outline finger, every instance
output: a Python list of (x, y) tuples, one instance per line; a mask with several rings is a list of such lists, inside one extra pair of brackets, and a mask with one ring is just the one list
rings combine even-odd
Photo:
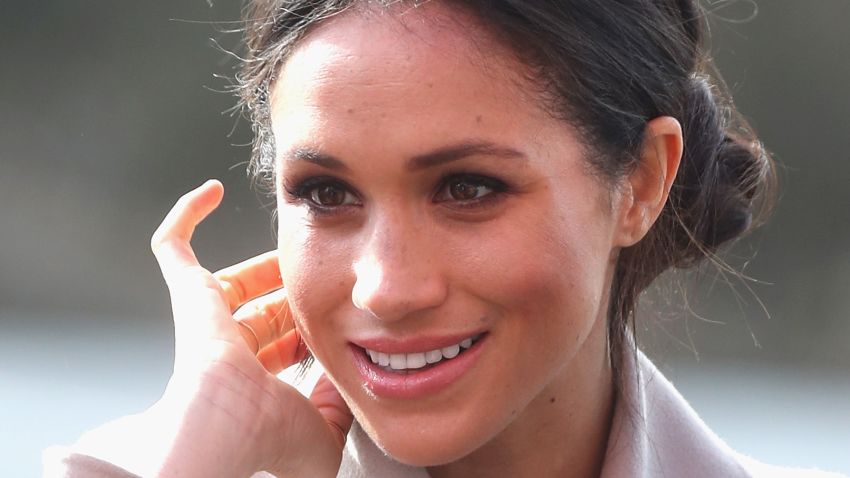
[(292, 365), (299, 362), (307, 356), (307, 349), (296, 329), (292, 329), (274, 342), (259, 350), (257, 354), (257, 358), (261, 364), (265, 367), (268, 372), (275, 375)]
[(276, 476), (337, 476), (339, 469), (346, 436), (353, 422), (353, 415), (336, 389), (326, 376), (321, 376), (309, 399), (305, 398), (294, 388), (281, 382), (281, 389), (286, 391), (286, 401), (295, 421), (295, 427), (289, 426), (283, 439), (275, 440), (276, 447), (273, 454), (277, 457), (266, 469)]
[[(177, 350), (190, 349), (200, 340), (213, 337), (220, 338), (231, 335), (228, 339), (240, 340), (230, 320), (231, 315), (221, 294), (219, 284), (206, 269), (200, 266), (190, 244), (196, 226), (219, 205), (223, 197), (223, 185), (215, 180), (211, 180), (182, 196), (175, 204), (152, 236), (151, 246), (170, 291), (175, 329), (175, 346)], [(190, 356), (177, 353), (182, 358)]]
[(232, 311), (235, 311), (238, 307), (252, 299), (283, 286), (278, 264), (278, 256), (276, 251), (270, 251), (219, 271), (214, 275), (221, 285)]
[(294, 323), (288, 301), (286, 289), (279, 289), (260, 298), (256, 299), (237, 310), (234, 316), (245, 339), (252, 351), (256, 352), (280, 338), (294, 327)]
[(340, 449), (344, 447), (347, 435), (352, 425), (353, 420), (353, 416), (349, 408), (333, 384), (324, 373), (320, 378), (311, 394), (310, 399), (325, 419)]
[(199, 187), (187, 193), (178, 200), (164, 219), (153, 235), (151, 241), (151, 247), (167, 280), (168, 272), (174, 268), (198, 266), (198, 261), (189, 244), (196, 226), (219, 205), (223, 197), (223, 186), (218, 180), (209, 180)]
[(257, 333), (253, 329), (250, 325), (243, 321), (236, 322), (239, 331), (243, 339), (248, 346), (249, 349), (256, 355), (259, 350), (259, 341)]

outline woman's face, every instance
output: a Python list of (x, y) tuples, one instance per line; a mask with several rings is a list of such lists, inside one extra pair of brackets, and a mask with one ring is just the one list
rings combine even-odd
[(272, 124), (276, 143), (280, 265), (298, 327), (313, 354), (320, 361), (366, 431), (387, 453), (408, 464), (431, 465), (457, 460), (525, 419), (545, 412), (557, 395), (568, 402), (583, 393), (585, 370), (598, 370), (606, 355), (604, 318), (618, 231), (616, 195), (590, 175), (575, 131), (564, 122), (553, 119), (541, 106), (520, 65), (484, 35), (440, 16), (439, 6), (425, 6), (402, 15), (349, 13), (333, 19), (310, 33), (284, 65), (272, 92)]

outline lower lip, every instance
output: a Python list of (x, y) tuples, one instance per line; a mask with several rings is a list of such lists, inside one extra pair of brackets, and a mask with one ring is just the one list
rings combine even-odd
[(362, 348), (350, 343), (350, 348), (353, 354), (355, 365), (363, 379), (365, 387), (377, 396), (387, 398), (410, 399), (437, 393), (447, 388), (458, 380), (473, 366), (479, 355), (486, 336), (483, 336), (468, 349), (453, 359), (444, 360), (426, 369), (416, 369), (410, 370), (403, 374), (390, 372), (371, 362)]

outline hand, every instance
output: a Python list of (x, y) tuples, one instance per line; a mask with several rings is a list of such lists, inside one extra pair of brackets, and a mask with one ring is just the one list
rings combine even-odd
[(273, 375), (304, 357), (306, 351), (292, 322), (274, 251), (212, 274), (200, 265), (189, 243), (196, 226), (219, 205), (223, 195), (222, 183), (210, 181), (181, 197), (152, 237), (152, 247), (170, 292), (175, 330), (175, 369), (162, 398), (146, 412), (113, 425), (113, 434), (150, 439), (132, 443), (130, 471), (167, 476), (248, 476), (263, 469), (279, 476), (336, 476), (347, 432), (353, 420), (350, 411), (327, 377), (322, 376), (309, 400)]

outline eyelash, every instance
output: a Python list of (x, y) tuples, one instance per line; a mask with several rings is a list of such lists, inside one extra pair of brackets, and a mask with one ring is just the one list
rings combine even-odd
[(340, 212), (340, 209), (349, 207), (353, 205), (328, 206), (322, 205), (314, 201), (312, 196), (314, 191), (321, 187), (335, 187), (347, 194), (357, 195), (351, 187), (341, 180), (327, 176), (317, 176), (308, 178), (296, 182), (293, 186), (283, 185), (288, 201), (298, 204), (303, 204), (307, 206), (312, 214), (317, 216), (330, 215)]
[[(502, 181), (491, 177), (473, 173), (457, 173), (446, 176), (441, 180), (435, 193), (435, 202), (447, 202), (454, 203), (454, 208), (470, 208), (483, 207), (502, 197), (503, 194), (509, 191), (508, 185)], [(476, 187), (484, 187), (491, 190), (483, 196), (467, 200), (458, 200), (451, 198), (451, 191), (448, 192), (448, 199), (441, 200), (437, 200), (437, 197), (453, 184), (461, 183), (462, 182), (468, 183)]]
[[(450, 202), (453, 209), (472, 209), (486, 206), (502, 197), (510, 188), (505, 182), (491, 177), (473, 173), (455, 173), (446, 176), (440, 180), (435, 190), (433, 202), (438, 204)], [(344, 182), (336, 178), (327, 176), (317, 176), (298, 181), (293, 186), (283, 185), (289, 202), (306, 205), (312, 214), (319, 216), (326, 216), (341, 213), (350, 207), (357, 207), (362, 204), (343, 204), (335, 206), (327, 206), (317, 203), (313, 198), (314, 194), (318, 188), (327, 186), (336, 187), (347, 195), (352, 195), (359, 201), (358, 195), (354, 189)], [(451, 185), (464, 182), (478, 188), (483, 187), (491, 190), (482, 196), (466, 200), (456, 200), (451, 197), (451, 191), (446, 191)], [(442, 199), (441, 196), (449, 196)]]

